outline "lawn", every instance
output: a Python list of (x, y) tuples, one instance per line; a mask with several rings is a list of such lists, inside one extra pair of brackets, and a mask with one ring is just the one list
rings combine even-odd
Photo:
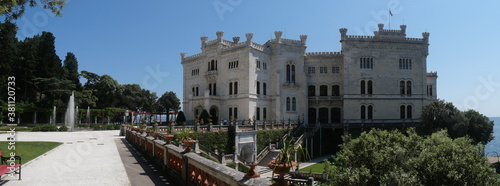
[[(62, 144), (63, 143), (57, 142), (17, 142), (13, 145), (15, 146), (15, 150), (13, 149), (11, 150), (15, 152), (17, 156), (21, 156), (23, 164), (49, 151)], [(10, 157), (9, 153), (12, 152), (8, 149), (9, 145), (9, 141), (1, 141), (0, 144), (0, 148), (2, 151), (3, 157)]]
[(319, 162), (319, 163), (314, 164), (310, 166), (300, 169), (301, 172), (308, 172), (319, 173), (323, 173), (324, 171), (324, 167), (325, 167), (323, 162)]

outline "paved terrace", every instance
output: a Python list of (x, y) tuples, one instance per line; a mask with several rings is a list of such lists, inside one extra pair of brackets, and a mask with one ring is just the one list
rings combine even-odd
[[(157, 169), (150, 163), (139, 155), (135, 149), (125, 142), (124, 137), (118, 136), (119, 132), (118, 130), (112, 131), (93, 131), (71, 132), (16, 132), (16, 141), (49, 141), (62, 142), (63, 144), (43, 155), (29, 162), (23, 162), (22, 173), (22, 180), (18, 180), (17, 178), (5, 177), (0, 181), (0, 185), (20, 185), (24, 186), (28, 185), (47, 186), (62, 185), (60, 186), (99, 185), (119, 186), (138, 185), (169, 185), (169, 181), (158, 173)], [(0, 141), (6, 141), (8, 134), (0, 134)]]

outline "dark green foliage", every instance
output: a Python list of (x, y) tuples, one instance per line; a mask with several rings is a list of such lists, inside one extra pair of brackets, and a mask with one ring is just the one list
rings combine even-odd
[(0, 131), (11, 131), (12, 128), (15, 128), (15, 131), (32, 131), (32, 128), (30, 127), (22, 127), (18, 126), (14, 127), (2, 126), (1, 128), (0, 126)]
[(59, 127), (58, 131), (68, 131), (68, 127), (66, 126), (63, 126)]
[(161, 110), (158, 110), (165, 113), (166, 111), (167, 115), (167, 118), (170, 118), (170, 110), (177, 112), (178, 108), (179, 110), (180, 101), (177, 97), (175, 93), (172, 91), (166, 91), (158, 100), (158, 105), (159, 105)]
[(422, 137), (418, 135), (412, 130), (407, 131), (407, 135), (397, 131), (386, 131), (375, 129), (368, 132), (362, 133), (360, 137), (350, 140), (344, 144), (343, 148), (336, 156), (332, 165), (328, 167), (330, 185), (467, 185), (471, 184), (476, 185), (498, 185), (497, 175), (487, 162), (485, 156), (481, 153), (482, 146), (471, 145), (472, 141), (468, 138), (459, 138), (453, 139), (447, 136), (446, 131), (440, 131), (428, 136)]
[(495, 162), (497, 163), (492, 163), (492, 167), (495, 168), (496, 173), (499, 174), (500, 174), (500, 162)]
[(463, 137), (467, 135), (472, 139), (474, 143), (481, 143), (485, 144), (493, 139), (493, 122), (491, 121), (485, 116), (473, 110), (463, 112), (457, 109), (452, 103), (441, 100), (437, 100), (423, 107), (420, 119), (422, 122), (422, 127), (418, 128), (419, 133), (425, 135), (429, 135), (437, 131), (446, 129), (451, 138)]
[(13, 20), (21, 18), (24, 15), (25, 9), (27, 6), (31, 7), (40, 6), (44, 8), (45, 9), (49, 10), (57, 16), (62, 16), (61, 11), (66, 3), (66, 0), (46, 0), (42, 1), (30, 0), (2, 0), (4, 1), (0, 1), (0, 15), (5, 16), (6, 21), (7, 20)]
[(75, 83), (75, 87), (81, 87), (81, 84), (79, 79), (80, 75), (78, 69), (78, 62), (75, 55), (73, 53), (69, 52), (68, 52), (65, 58), (63, 67), (66, 78), (72, 82), (74, 85)]
[(184, 113), (181, 111), (180, 111), (177, 116), (176, 120), (177, 124), (181, 124), (187, 121), (186, 120)]
[(276, 129), (274, 130), (262, 130), (257, 132), (257, 152), (259, 152), (263, 150), (269, 143), (275, 143), (280, 141), (287, 131), (286, 129)]
[(55, 125), (47, 124), (34, 124), (36, 125), (32, 125), (32, 131), (58, 131), (57, 127)]
[(204, 123), (204, 124), (208, 124), (209, 122), (209, 120), (210, 116), (206, 110), (203, 110), (200, 115), (198, 119), (200, 120), (200, 125), (202, 120)]
[[(220, 150), (227, 150), (224, 148), (228, 142), (228, 132), (224, 131), (220, 131), (218, 132), (212, 132), (202, 133), (198, 133), (198, 140), (200, 144), (204, 146), (213, 150), (216, 146), (219, 152), (223, 152)], [(234, 142), (234, 137), (233, 140)]]

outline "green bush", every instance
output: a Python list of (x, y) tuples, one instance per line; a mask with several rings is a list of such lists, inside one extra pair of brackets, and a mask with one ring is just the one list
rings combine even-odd
[(60, 129), (57, 130), (62, 131), (68, 131), (68, 127), (64, 125), (58, 128)]
[(38, 125), (33, 125), (32, 131), (45, 131), (43, 132), (50, 131), (58, 131), (57, 127), (55, 125), (47, 124), (42, 124)]
[(15, 131), (29, 131), (33, 130), (29, 127), (22, 127), (18, 126), (14, 127), (4, 126), (2, 127), (0, 127), (0, 131), (11, 131), (11, 128), (15, 128)]

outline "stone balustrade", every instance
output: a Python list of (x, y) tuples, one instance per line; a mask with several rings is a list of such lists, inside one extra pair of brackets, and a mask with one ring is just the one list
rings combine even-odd
[(195, 153), (191, 152), (185, 153), (182, 148), (176, 146), (171, 144), (167, 144), (161, 140), (156, 140), (152, 137), (131, 130), (127, 128), (125, 131), (125, 136), (127, 141), (141, 151), (143, 155), (152, 160), (160, 166), (166, 174), (166, 176), (178, 185), (217, 185), (221, 186), (230, 185), (271, 185), (271, 182), (262, 178), (256, 178), (252, 179), (244, 178), (244, 174), (231, 168), (204, 158)]

